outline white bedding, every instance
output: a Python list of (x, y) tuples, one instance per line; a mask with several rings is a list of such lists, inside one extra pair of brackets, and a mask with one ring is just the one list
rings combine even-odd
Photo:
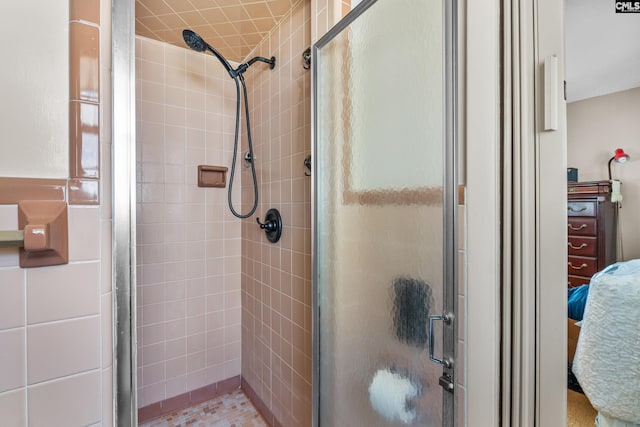
[(614, 264), (596, 275), (591, 280), (588, 300), (586, 304), (583, 323), (573, 364), (573, 370), (582, 388), (594, 407), (602, 414), (623, 421), (640, 424), (640, 259), (626, 262)]

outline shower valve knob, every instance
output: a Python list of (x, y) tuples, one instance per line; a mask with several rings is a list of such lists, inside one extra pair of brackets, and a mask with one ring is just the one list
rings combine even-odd
[(269, 209), (267, 212), (264, 223), (261, 223), (259, 218), (255, 219), (260, 227), (260, 228), (264, 230), (268, 240), (272, 243), (276, 243), (280, 239), (282, 232), (283, 225), (281, 215), (277, 209)]
[(268, 232), (274, 231), (277, 227), (277, 225), (275, 221), (268, 221), (265, 223), (261, 223), (259, 218), (256, 219), (256, 220), (259, 225), (261, 229), (263, 229)]

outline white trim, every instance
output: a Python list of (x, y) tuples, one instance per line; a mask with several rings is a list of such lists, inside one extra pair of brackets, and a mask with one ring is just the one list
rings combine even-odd
[(510, 402), (509, 406), (503, 408), (503, 420), (509, 420), (509, 424), (527, 427), (535, 425), (535, 360), (536, 342), (535, 338), (536, 274), (536, 161), (533, 56), (534, 48), (533, 25), (533, 0), (505, 0), (505, 7), (510, 13), (505, 16), (504, 85), (505, 121), (504, 160), (504, 231), (505, 235), (504, 270), (505, 289), (503, 302), (505, 309), (503, 343), (503, 402)]
[[(545, 57), (558, 57), (556, 74), (552, 80), (563, 82), (563, 36), (562, 31), (563, 3), (556, 0), (504, 0), (505, 18), (504, 43), (504, 103), (505, 107), (504, 180), (504, 261), (505, 287), (504, 291), (505, 323), (503, 357), (503, 402), (511, 402), (502, 412), (505, 424), (527, 427), (557, 425), (566, 425), (566, 176), (566, 131), (565, 104), (561, 90), (546, 92), (554, 98), (545, 100)], [(557, 113), (557, 130), (545, 131), (545, 113), (549, 108)]]
[(536, 426), (566, 425), (567, 328), (566, 283), (567, 268), (566, 185), (566, 106), (562, 90), (555, 94), (558, 114), (558, 129), (554, 131), (541, 131), (544, 114), (544, 97), (543, 65), (545, 56), (556, 55), (558, 59), (558, 81), (564, 81), (564, 3), (556, 0), (536, 0), (535, 5), (534, 27), (535, 45), (534, 60), (536, 135), (536, 248), (537, 252), (536, 279)]
[(466, 331), (467, 364), (466, 375), (467, 397), (466, 419), (460, 425), (499, 426), (500, 378), (500, 286), (501, 282), (500, 177), (501, 164), (500, 147), (501, 136), (500, 119), (500, 4), (498, 0), (480, 2), (470, 0), (459, 8), (465, 12), (466, 26), (460, 29), (467, 32), (459, 36), (466, 39), (465, 68), (460, 71), (464, 76), (466, 95), (461, 102), (466, 108), (464, 113), (466, 142), (466, 177), (467, 185), (466, 198), (467, 220), (467, 286), (465, 299), (467, 303)]

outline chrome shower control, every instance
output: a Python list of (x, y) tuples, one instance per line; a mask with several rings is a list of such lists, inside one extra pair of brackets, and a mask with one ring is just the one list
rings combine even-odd
[(254, 157), (251, 151), (247, 151), (246, 153), (245, 151), (243, 158), (245, 162), (245, 167), (249, 167), (253, 161), (254, 159)]
[(304, 165), (309, 171), (309, 173), (305, 172), (305, 176), (311, 176), (311, 166), (312, 164), (311, 159), (311, 155), (308, 155), (304, 160)]

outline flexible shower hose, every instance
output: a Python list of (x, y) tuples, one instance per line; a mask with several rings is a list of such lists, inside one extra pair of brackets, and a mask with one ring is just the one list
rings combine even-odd
[[(249, 217), (254, 214), (257, 208), (259, 195), (254, 161), (255, 159), (253, 151), (248, 102), (246, 85), (242, 74), (238, 74), (234, 79), (236, 86), (237, 101), (236, 112), (236, 118), (233, 156), (228, 193), (228, 202), (229, 208), (233, 215), (239, 218), (244, 219)], [(253, 181), (254, 195), (254, 201), (252, 209), (246, 214), (239, 213), (233, 208), (232, 192), (238, 148), (239, 137), (241, 100), (240, 85), (238, 81), (242, 84), (244, 99), (249, 153), (251, 157), (250, 163)]]

